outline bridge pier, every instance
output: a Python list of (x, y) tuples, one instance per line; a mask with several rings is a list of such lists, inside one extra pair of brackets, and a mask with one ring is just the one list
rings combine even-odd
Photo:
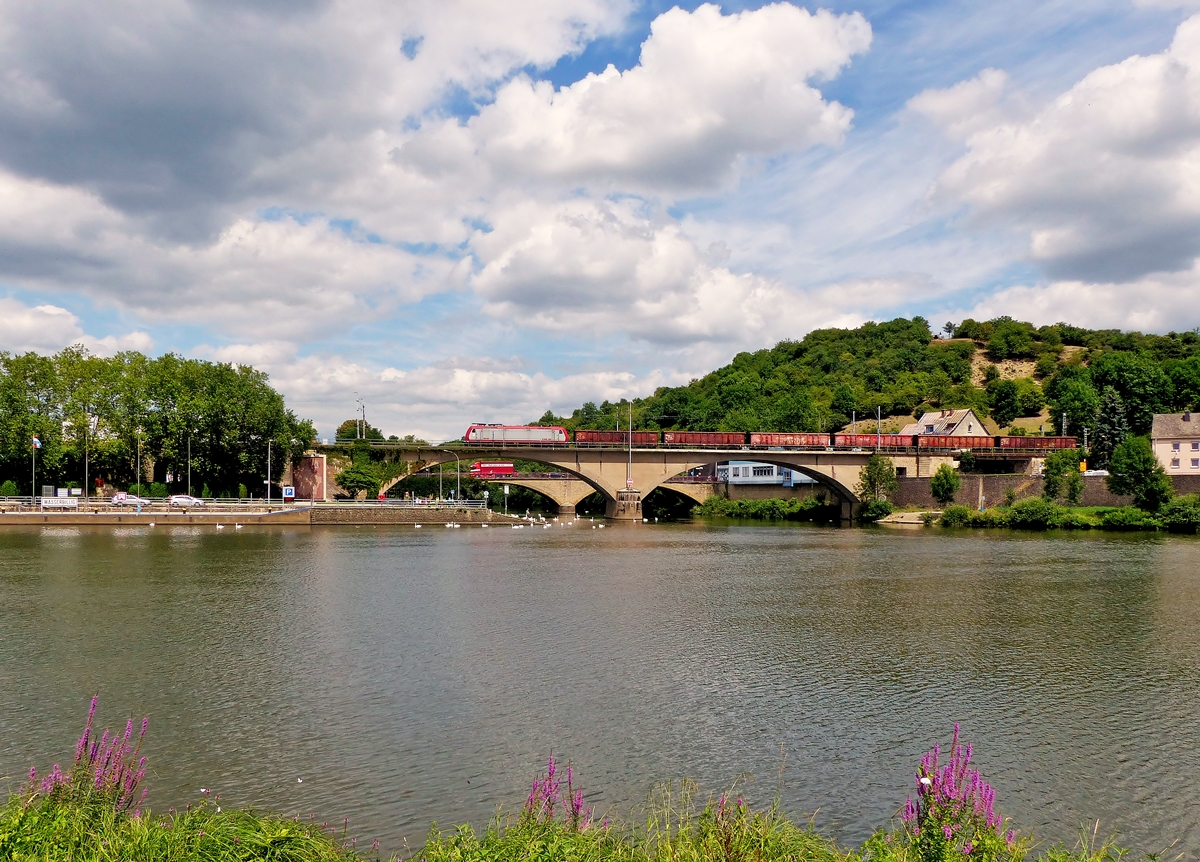
[(621, 489), (616, 492), (616, 499), (607, 499), (606, 512), (606, 517), (613, 520), (638, 521), (643, 520), (641, 492), (631, 489)]

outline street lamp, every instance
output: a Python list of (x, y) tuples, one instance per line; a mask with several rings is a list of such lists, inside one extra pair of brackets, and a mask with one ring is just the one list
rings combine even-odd
[(136, 467), (137, 471), (137, 475), (136, 482), (137, 492), (136, 496), (140, 498), (141, 496), (140, 482), (141, 476), (142, 463), (140, 455), (141, 447), (141, 436), (143, 432), (142, 428), (140, 426), (137, 430), (137, 463)]
[[(456, 497), (461, 500), (461, 481), (460, 458), (454, 451), (445, 449), (440, 449), (440, 451), (453, 455), (456, 460), (456, 484), (457, 490)], [(439, 496), (441, 496), (442, 490), (441, 480), (442, 472), (441, 466), (439, 466)]]
[(192, 496), (192, 458), (191, 445), (194, 429), (188, 428), (187, 453), (187, 475), (188, 495)]
[(270, 509), (271, 495), (271, 440), (268, 438), (267, 468), (266, 491), (267, 491), (266, 496), (267, 508)]

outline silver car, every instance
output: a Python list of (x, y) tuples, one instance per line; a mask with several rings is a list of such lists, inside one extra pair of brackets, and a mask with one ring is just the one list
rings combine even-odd
[(205, 506), (204, 500), (187, 494), (179, 494), (170, 496), (167, 501), (169, 507), (189, 508), (192, 507), (201, 507)]

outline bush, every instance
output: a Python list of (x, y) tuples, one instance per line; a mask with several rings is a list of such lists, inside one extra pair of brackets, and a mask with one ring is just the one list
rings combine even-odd
[(730, 500), (713, 496), (691, 511), (694, 516), (713, 516), (746, 519), (812, 521), (835, 520), (840, 519), (840, 507), (836, 504), (826, 504), (821, 498), (811, 497), (800, 499)]
[(1003, 528), (1009, 526), (1009, 517), (1010, 509), (1000, 508), (991, 508), (980, 512), (972, 511), (970, 525), (977, 528)]
[(871, 500), (862, 505), (859, 512), (860, 519), (864, 521), (876, 521), (889, 515), (895, 510), (892, 504), (886, 499)]
[(973, 511), (968, 507), (964, 505), (950, 505), (944, 509), (939, 520), (940, 526), (951, 527), (959, 527), (968, 526), (971, 522)]
[(153, 498), (164, 498), (170, 495), (169, 489), (166, 484), (157, 482), (150, 482), (142, 485), (146, 497)]
[(1160, 528), (1162, 522), (1155, 516), (1143, 510), (1133, 506), (1128, 506), (1110, 510), (1104, 513), (1101, 520), (1101, 528), (1105, 530), (1120, 531), (1155, 530)]
[(7, 497), (18, 496), (20, 492), (15, 482), (11, 480), (7, 480), (2, 484), (0, 484), (0, 496)]
[(949, 464), (942, 464), (937, 470), (930, 481), (931, 492), (934, 498), (943, 506), (947, 506), (953, 503), (955, 496), (961, 488), (961, 477)]
[(1200, 494), (1191, 494), (1171, 500), (1166, 504), (1161, 513), (1161, 519), (1164, 526), (1172, 532), (1195, 533), (1200, 529)]
[(1106, 483), (1111, 493), (1131, 496), (1135, 505), (1148, 512), (1156, 512), (1173, 496), (1173, 486), (1154, 453), (1149, 440), (1144, 437), (1126, 437), (1113, 451)]
[(1008, 510), (1008, 526), (1017, 529), (1040, 530), (1059, 525), (1063, 513), (1059, 506), (1047, 500), (1038, 498), (1031, 498), (1017, 503)]

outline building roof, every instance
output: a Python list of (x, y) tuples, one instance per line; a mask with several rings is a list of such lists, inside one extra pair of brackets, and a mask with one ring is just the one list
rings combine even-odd
[(1200, 437), (1200, 413), (1187, 413), (1178, 414), (1154, 414), (1151, 432), (1152, 439), (1171, 438), (1195, 438)]
[[(899, 432), (903, 435), (916, 435), (925, 434), (987, 436), (987, 431), (982, 422), (970, 408), (947, 410), (924, 413), (919, 420), (906, 426)], [(971, 429), (959, 428), (969, 417)]]

